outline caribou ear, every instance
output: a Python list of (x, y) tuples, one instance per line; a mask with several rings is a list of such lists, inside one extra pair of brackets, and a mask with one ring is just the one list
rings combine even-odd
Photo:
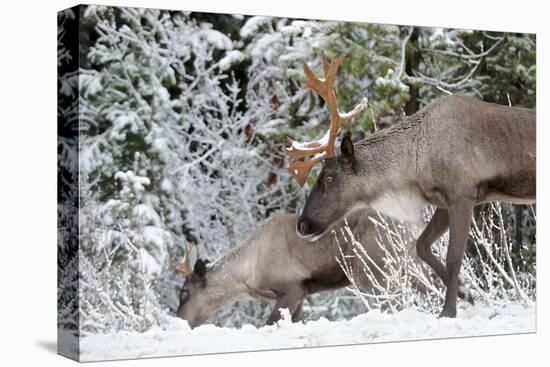
[(206, 273), (206, 264), (203, 260), (199, 259), (197, 259), (196, 263), (195, 263), (193, 271), (198, 277), (203, 278), (205, 277)]
[(355, 159), (354, 152), (354, 146), (351, 138), (349, 134), (346, 134), (343, 138), (342, 142), (340, 147), (342, 156), (345, 160), (346, 161), (350, 163), (354, 163)]

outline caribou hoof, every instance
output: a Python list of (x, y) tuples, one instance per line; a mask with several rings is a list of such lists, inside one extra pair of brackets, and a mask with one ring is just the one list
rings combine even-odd
[(442, 317), (449, 318), (456, 318), (456, 310), (451, 310), (444, 308), (440, 314), (439, 314), (438, 318), (444, 318)]

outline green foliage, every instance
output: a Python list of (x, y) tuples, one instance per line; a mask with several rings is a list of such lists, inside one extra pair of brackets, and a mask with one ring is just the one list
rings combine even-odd
[(535, 35), (531, 34), (507, 34), (505, 41), (494, 54), (488, 56), (485, 61), (484, 67), (480, 72), (479, 77), (484, 86), (481, 91), (485, 100), (501, 104), (506, 104), (510, 103), (514, 106), (519, 106), (532, 108), (536, 106), (536, 46)]

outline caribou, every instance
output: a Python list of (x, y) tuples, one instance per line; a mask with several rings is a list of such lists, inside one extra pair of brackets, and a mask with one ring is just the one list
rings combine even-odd
[[(312, 166), (320, 161), (325, 161), (296, 224), (296, 230), (300, 237), (315, 241), (325, 234), (331, 226), (353, 208), (361, 205), (376, 209), (403, 222), (422, 224), (422, 210), (427, 205), (435, 206), (435, 212), (416, 241), (417, 255), (430, 266), (446, 285), (445, 302), (439, 317), (456, 317), (458, 278), (467, 243), (469, 227), (474, 207), (483, 203), (498, 201), (515, 204), (534, 203), (536, 196), (536, 109), (498, 105), (467, 96), (450, 95), (440, 98), (392, 127), (375, 132), (355, 144), (347, 137), (342, 138), (339, 155), (334, 154), (334, 144), (338, 130), (342, 122), (358, 114), (366, 106), (364, 101), (349, 113), (341, 113), (338, 109), (333, 85), (338, 68), (346, 53), (331, 62), (322, 54), (324, 79), (317, 78), (304, 60), (304, 72), (307, 78), (306, 86), (314, 90), (325, 102), (330, 112), (330, 128), (321, 140), (304, 143), (290, 141), (291, 147), (286, 149), (291, 172), (302, 186)], [(450, 235), (445, 265), (432, 254), (431, 245), (448, 230)]]
[[(177, 312), (177, 316), (187, 321), (192, 328), (199, 326), (210, 317), (222, 306), (243, 299), (257, 299), (261, 297), (276, 300), (276, 304), (266, 324), (271, 325), (281, 318), (280, 308), (288, 308), (292, 321), (300, 321), (302, 304), (307, 296), (318, 292), (338, 289), (349, 285), (350, 282), (337, 260), (343, 255), (354, 269), (359, 270), (353, 280), (362, 288), (371, 292), (376, 292), (373, 285), (373, 278), (369, 278), (360, 270), (363, 266), (353, 253), (351, 241), (344, 239), (343, 234), (339, 229), (347, 225), (373, 261), (371, 273), (379, 284), (383, 284), (384, 254), (384, 247), (391, 244), (386, 236), (380, 236), (377, 241), (377, 228), (369, 218), (377, 213), (370, 210), (355, 210), (345, 216), (347, 223), (342, 218), (330, 227), (335, 234), (325, 236), (313, 243), (297, 235), (294, 225), (298, 219), (298, 214), (282, 214), (271, 219), (256, 229), (246, 240), (213, 263), (208, 263), (200, 258), (196, 260), (192, 271), (189, 264), (192, 245), (185, 244), (184, 257), (181, 261), (172, 260), (172, 265), (186, 278), (180, 291), (180, 302)], [(414, 246), (410, 256), (415, 261)]]

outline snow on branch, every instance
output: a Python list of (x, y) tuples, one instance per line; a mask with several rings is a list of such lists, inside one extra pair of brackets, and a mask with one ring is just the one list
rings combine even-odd
[[(346, 226), (341, 231), (352, 244), (354, 257), (344, 256), (342, 249), (338, 262), (351, 284), (348, 290), (361, 299), (368, 310), (375, 308), (392, 312), (412, 307), (432, 313), (439, 312), (444, 300), (444, 287), (442, 282), (416, 255), (414, 238), (409, 228), (380, 215), (371, 219), (378, 232), (376, 243), (383, 254), (383, 267), (379, 267), (380, 260), (373, 257), (373, 250), (366, 249), (361, 242), (356, 240), (350, 228)], [(470, 233), (475, 253), (464, 257), (461, 278), (471, 290), (478, 301), (488, 302), (517, 301), (527, 304), (535, 298), (535, 274), (521, 271), (512, 259), (510, 233), (501, 204), (489, 204), (487, 212), (482, 214), (479, 219), (474, 218)], [(436, 256), (445, 259), (448, 237), (446, 234), (434, 247)]]

